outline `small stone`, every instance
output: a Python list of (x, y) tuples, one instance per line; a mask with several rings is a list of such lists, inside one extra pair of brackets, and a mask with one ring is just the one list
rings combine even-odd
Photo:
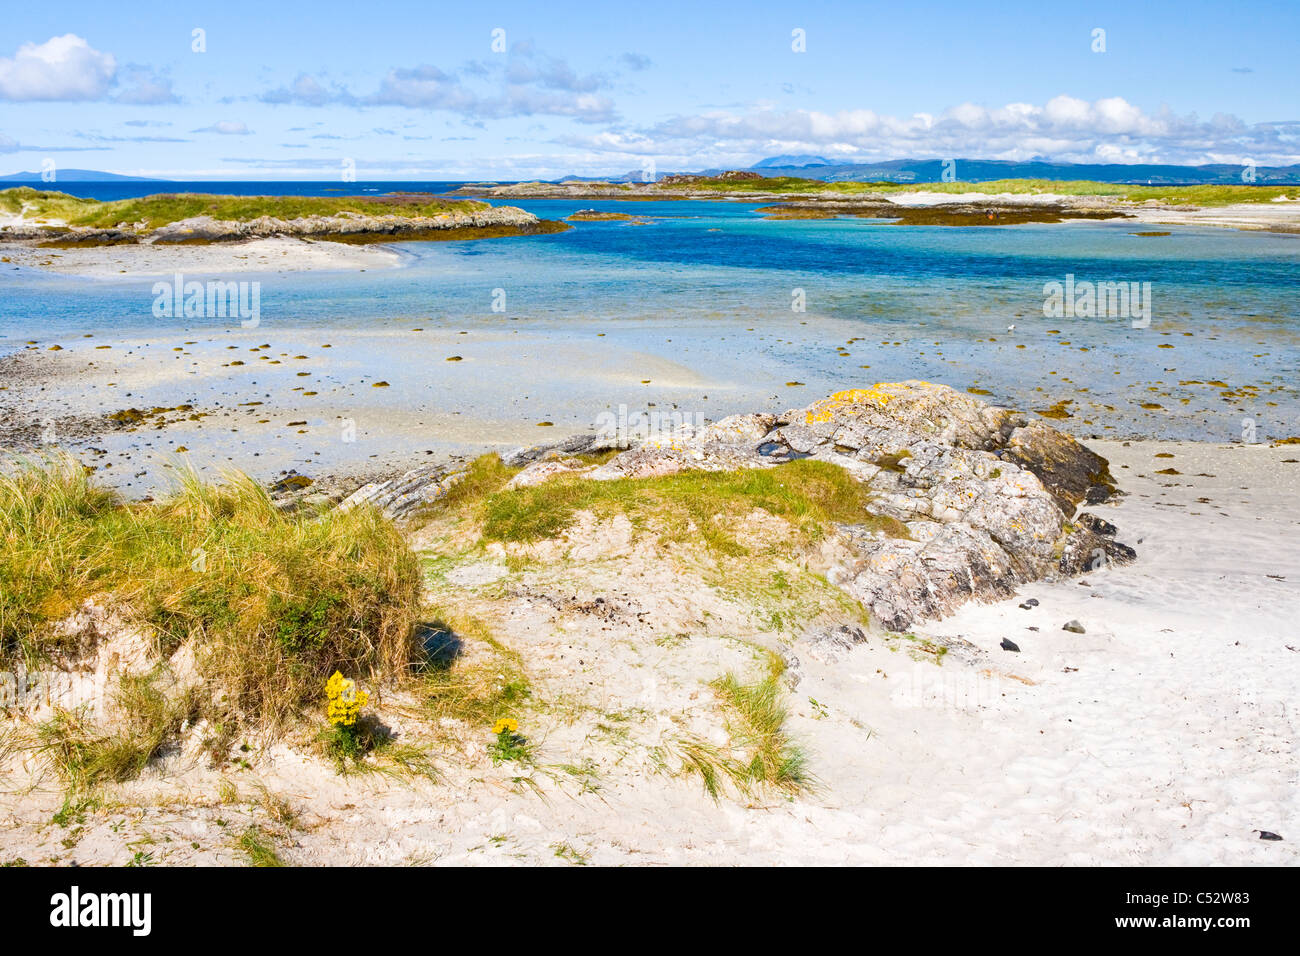
[(1011, 652), (1020, 652), (1020, 649), (1018, 645), (1008, 639), (1005, 638), (1000, 642), (1000, 646), (1003, 650)]
[(1076, 620), (1071, 620), (1064, 625), (1062, 629), (1069, 632), (1082, 634), (1085, 633), (1085, 628)]
[(1260, 840), (1277, 841), (1281, 841), (1284, 839), (1281, 836), (1273, 832), (1264, 830), (1258, 830)]

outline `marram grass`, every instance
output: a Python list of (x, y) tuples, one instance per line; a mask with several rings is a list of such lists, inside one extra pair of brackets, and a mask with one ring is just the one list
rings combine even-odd
[(420, 656), (412, 636), (422, 593), (418, 561), (397, 529), (377, 511), (367, 508), (286, 513), (250, 477), (236, 475), (210, 486), (187, 474), (170, 498), (132, 505), (94, 483), (76, 460), (53, 459), (16, 463), (0, 474), (0, 656), (6, 666), (19, 659), (35, 666), (72, 640), (56, 627), (91, 596), (152, 629), (163, 657), (191, 641), (202, 676), (225, 696), (225, 706), (242, 721), (277, 724), (319, 699), (320, 689), (335, 670), (359, 676), (386, 676), (401, 672)]
[(768, 790), (792, 796), (817, 788), (809, 771), (807, 754), (790, 736), (785, 726), (788, 717), (777, 673), (773, 671), (760, 680), (745, 684), (734, 674), (729, 673), (710, 684), (723, 710), (728, 739), (726, 746), (718, 746), (695, 736), (676, 740), (677, 756), (684, 772), (699, 774), (706, 792), (716, 801), (729, 786), (741, 795), (754, 796)]

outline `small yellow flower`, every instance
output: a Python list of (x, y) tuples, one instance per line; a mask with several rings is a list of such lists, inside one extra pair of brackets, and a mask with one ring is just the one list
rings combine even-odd
[(355, 681), (345, 678), (337, 670), (326, 683), (325, 689), (328, 700), (327, 709), (327, 717), (331, 724), (347, 726), (355, 725), (361, 709), (368, 701), (368, 693), (357, 689)]
[(518, 729), (518, 721), (513, 718), (499, 718), (495, 723), (493, 727), (493, 733), (498, 735), (504, 732), (515, 733)]

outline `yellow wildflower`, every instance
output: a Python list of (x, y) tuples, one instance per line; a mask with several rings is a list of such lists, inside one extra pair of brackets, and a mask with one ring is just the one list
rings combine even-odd
[(498, 734), (505, 732), (514, 733), (518, 731), (518, 721), (513, 718), (499, 718), (495, 723), (493, 727), (493, 733)]
[(367, 692), (358, 690), (354, 680), (345, 678), (336, 670), (326, 683), (327, 707), (327, 717), (331, 724), (346, 726), (354, 726), (362, 708), (369, 701)]

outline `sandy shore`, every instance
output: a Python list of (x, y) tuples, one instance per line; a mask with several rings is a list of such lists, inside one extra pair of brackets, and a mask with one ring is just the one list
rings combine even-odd
[[(1017, 598), (964, 610), (915, 634), (951, 649), (938, 664), (905, 639), (878, 634), (831, 659), (794, 644), (801, 679), (790, 695), (790, 731), (808, 751), (820, 789), (799, 798), (708, 799), (696, 778), (669, 778), (655, 771), (655, 748), (675, 726), (716, 732), (703, 683), (744, 660), (743, 622), (668, 555), (640, 547), (619, 524), (579, 524), (561, 544), (582, 558), (561, 581), (511, 570), (498, 558), (443, 566), (442, 595), (491, 620), (498, 636), (534, 670), (538, 700), (524, 728), (541, 745), (539, 767), (492, 766), (477, 744), (439, 760), (441, 783), (338, 778), (328, 766), (280, 743), (264, 751), (252, 741), (248, 770), (211, 771), (178, 753), (70, 829), (49, 824), (63, 796), (49, 783), (16, 792), (19, 768), (12, 763), (0, 833), (4, 857), (51, 863), (123, 863), (145, 837), (157, 863), (239, 862), (233, 839), (249, 822), (267, 822), (267, 793), (288, 802), (298, 817), (279, 839), (285, 860), (305, 864), (824, 864), (1293, 865), (1300, 861), (1299, 643), (1293, 623), (1300, 612), (1300, 468), (1295, 447), (1098, 443), (1128, 495), (1097, 510), (1140, 552), (1138, 562), (1059, 583), (1033, 585)], [(546, 590), (608, 597), (612, 617), (557, 616)], [(410, 724), (395, 701), (385, 715), (400, 735)], [(1281, 843), (1259, 840), (1258, 829), (1282, 834)], [(1061, 630), (1077, 620), (1084, 633)]]
[(95, 278), (169, 276), (177, 272), (196, 274), (218, 274), (234, 272), (294, 272), (316, 270), (360, 270), (394, 268), (401, 264), (402, 254), (382, 245), (355, 245), (284, 237), (202, 245), (148, 244), (52, 249), (17, 243), (0, 243), (0, 261), (23, 267), (36, 268), (67, 275)]
[(1130, 211), (1140, 221), (1154, 224), (1206, 226), (1291, 233), (1300, 233), (1300, 201), (1293, 200), (1286, 202), (1252, 203), (1200, 208), (1176, 208), (1147, 205), (1136, 207)]
[[(159, 492), (170, 484), (173, 466), (186, 460), (210, 474), (233, 467), (268, 482), (293, 470), (335, 487), (404, 471), (425, 462), (545, 442), (595, 429), (597, 417), (609, 413), (680, 415), (685, 422), (759, 409), (777, 412), (852, 381), (905, 379), (888, 351), (905, 360), (912, 342), (874, 348), (869, 371), (859, 370), (863, 353), (834, 356), (827, 346), (822, 368), (797, 371), (802, 381), (791, 383), (791, 366), (809, 333), (797, 318), (761, 329), (770, 346), (760, 347), (757, 331), (713, 326), (679, 327), (670, 335), (592, 318), (562, 329), (507, 322), (455, 328), (438, 322), (359, 329), (284, 327), (268, 318), (256, 329), (180, 328), (145, 337), (101, 332), (43, 341), (0, 359), (0, 449), (65, 448), (132, 496)], [(1208, 440), (1239, 441), (1243, 419), (1257, 419), (1260, 442), (1293, 436), (1281, 409), (1263, 404), (1290, 399), (1287, 384), (1231, 382), (1238, 392), (1180, 380), (1195, 367), (1157, 379), (1112, 376), (1117, 384), (1087, 389), (1077, 374), (1056, 393), (994, 391), (990, 399), (1013, 407), (1044, 408), (1058, 395), (1071, 398), (1073, 417), (1054, 421), (1080, 437), (1157, 435), (1174, 417)], [(1030, 349), (1009, 335), (989, 348), (1004, 348), (1002, 376), (1043, 382), (1041, 366), (1061, 350), (1054, 336), (1028, 338)], [(820, 320), (817, 335), (829, 344), (861, 333), (847, 320)], [(113, 422), (108, 417), (133, 409), (148, 413), (141, 421)], [(952, 382), (981, 381), (953, 361)], [(1145, 344), (1150, 354), (1164, 356), (1166, 336)], [(937, 381), (947, 370), (937, 367), (918, 376)], [(152, 301), (144, 290), (139, 308)]]
[(962, 193), (945, 193), (919, 189), (887, 195), (890, 201), (901, 205), (930, 207), (957, 204), (980, 204), (984, 203), (1027, 206), (1054, 205), (1095, 207), (1104, 206), (1129, 215), (1139, 222), (1163, 225), (1205, 226), (1290, 233), (1300, 231), (1300, 199), (1206, 207), (1171, 206), (1152, 201), (1141, 204), (1118, 203), (1108, 197), (1047, 193), (1036, 194), (1014, 193), (989, 193), (976, 190)]

